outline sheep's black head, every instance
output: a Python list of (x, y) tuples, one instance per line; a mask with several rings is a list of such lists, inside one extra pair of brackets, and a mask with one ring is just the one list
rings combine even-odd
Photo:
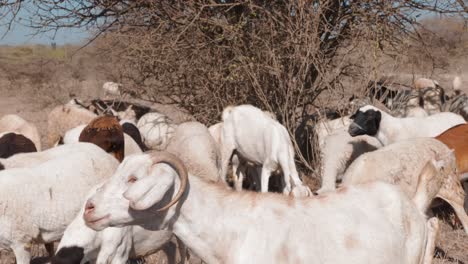
[(33, 142), (29, 139), (21, 134), (12, 133), (8, 133), (0, 137), (0, 158), (8, 158), (16, 154), (20, 153), (37, 152), (37, 150)]
[(71, 246), (73, 247), (64, 247), (59, 250), (55, 256), (51, 258), (51, 264), (80, 264), (82, 260), (84, 257), (84, 249), (81, 247)]
[(356, 113), (350, 117), (354, 121), (349, 127), (348, 131), (351, 136), (356, 137), (354, 136), (364, 135), (375, 136), (379, 130), (381, 118), (381, 112), (376, 108), (372, 106), (364, 106), (356, 111)]

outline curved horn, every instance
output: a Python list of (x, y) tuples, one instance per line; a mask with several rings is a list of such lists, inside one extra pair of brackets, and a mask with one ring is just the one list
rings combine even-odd
[(174, 155), (168, 152), (164, 151), (158, 152), (151, 152), (150, 154), (153, 164), (161, 163), (165, 163), (169, 165), (174, 168), (179, 176), (181, 182), (179, 190), (175, 196), (168, 204), (161, 208), (156, 211), (163, 211), (169, 209), (173, 205), (179, 201), (183, 194), (186, 188), (188, 181), (188, 173), (186, 168), (182, 161)]

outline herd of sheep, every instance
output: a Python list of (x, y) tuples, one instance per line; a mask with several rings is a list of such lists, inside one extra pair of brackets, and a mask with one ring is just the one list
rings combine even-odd
[[(98, 100), (88, 106), (77, 99), (56, 107), (48, 114), (47, 149), (41, 146), (39, 129), (17, 115), (5, 115), (0, 120), (0, 249), (12, 250), (18, 264), (31, 262), (31, 244), (44, 244), (50, 257), (50, 263), (126, 263), (129, 258), (143, 257), (160, 250), (169, 251), (169, 243), (178, 243), (181, 263), (187, 260), (189, 253), (198, 256), (204, 263), (432, 263), (439, 226), (438, 218), (427, 216), (435, 197), (443, 199), (452, 207), (464, 229), (468, 234), (468, 217), (464, 207), (465, 192), (462, 184), (468, 180), (468, 125), (460, 111), (445, 112), (444, 105), (461, 97), (448, 98), (436, 81), (422, 79), (417, 82), (401, 108), (401, 93), (393, 93), (382, 88), (371, 96), (382, 97), (383, 104), (351, 103), (354, 109), (348, 115), (331, 120), (323, 119), (315, 122), (314, 129), (321, 158), (321, 189), (313, 191), (300, 179), (295, 162), (295, 153), (290, 134), (273, 113), (248, 105), (228, 106), (222, 111), (220, 123), (208, 127), (196, 121), (176, 122), (166, 115), (130, 104), (123, 109)], [(273, 173), (282, 175), (279, 190), (283, 194), (270, 192), (270, 177)], [(103, 88), (110, 94), (120, 94), (120, 84), (106, 83)]]

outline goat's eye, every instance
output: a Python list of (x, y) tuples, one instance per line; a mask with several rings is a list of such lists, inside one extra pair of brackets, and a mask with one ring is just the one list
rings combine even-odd
[(138, 180), (135, 176), (131, 176), (129, 177), (127, 182), (131, 184), (136, 182)]

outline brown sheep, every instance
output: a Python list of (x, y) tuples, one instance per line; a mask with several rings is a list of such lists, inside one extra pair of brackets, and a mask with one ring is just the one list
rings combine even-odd
[(79, 142), (88, 142), (93, 143), (100, 147), (108, 153), (112, 154), (115, 158), (121, 162), (124, 158), (124, 151), (125, 147), (123, 129), (116, 117), (108, 116), (102, 116), (94, 119), (84, 128), (79, 137)]

